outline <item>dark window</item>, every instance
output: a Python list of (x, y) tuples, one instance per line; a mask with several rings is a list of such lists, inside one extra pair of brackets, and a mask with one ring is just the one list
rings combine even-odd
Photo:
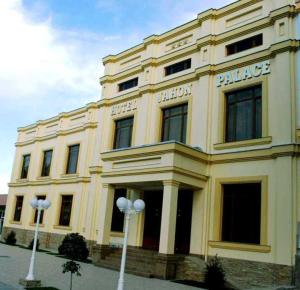
[(243, 51), (249, 49), (259, 46), (263, 44), (263, 36), (264, 35), (260, 34), (255, 36), (236, 42), (226, 46), (227, 54), (227, 56)]
[(21, 219), (21, 214), (22, 210), (23, 202), (24, 197), (22, 196), (16, 196), (16, 201), (15, 210), (14, 217), (14, 221), (18, 221), (18, 223)]
[(63, 195), (61, 198), (61, 208), (59, 221), (59, 225), (62, 226), (69, 226), (70, 222), (72, 206), (73, 195)]
[(121, 119), (123, 120), (117, 120), (115, 126), (115, 130), (114, 149), (116, 149), (130, 147), (131, 145), (132, 134), (133, 122), (133, 117), (129, 117), (131, 118)]
[(119, 91), (123, 91), (137, 86), (138, 84), (138, 78), (134, 78), (134, 79), (129, 80), (119, 84), (118, 87), (119, 85)]
[(260, 232), (261, 210), (261, 183), (250, 183), (248, 184), (233, 184), (223, 185), (223, 207), (222, 230), (222, 241), (255, 244), (260, 244)]
[(30, 154), (26, 155), (24, 155), (23, 158), (22, 166), (21, 175), (21, 179), (26, 179), (28, 175), (29, 166), (30, 162)]
[(252, 139), (261, 138), (262, 134), (262, 92), (261, 85), (233, 92), (231, 92), (226, 94), (226, 109), (227, 113), (226, 122), (226, 142), (238, 141)]
[(166, 76), (185, 70), (191, 68), (191, 59), (187, 59), (187, 60), (182, 61), (169, 66), (165, 67), (165, 74)]
[[(44, 195), (38, 195), (40, 196), (36, 196), (37, 200), (45, 200), (46, 198), (46, 196)], [(43, 211), (42, 209), (40, 216), (40, 224), (44, 223), (43, 222), (44, 209)], [(38, 211), (39, 210), (35, 209), (34, 222), (35, 224), (37, 221), (37, 217)]]
[(53, 150), (46, 150), (48, 151), (44, 151), (43, 163), (42, 168), (41, 176), (49, 176), (50, 172), (51, 163)]
[(163, 110), (163, 120), (162, 137), (162, 141), (168, 141), (173, 140), (178, 141), (184, 143), (186, 142), (186, 138), (187, 116), (187, 110), (188, 106), (189, 105), (186, 104), (182, 105), (166, 109)]
[(79, 150), (79, 144), (75, 145), (69, 146), (68, 159), (67, 165), (66, 174), (72, 174), (76, 173), (77, 169), (78, 158)]
[(126, 189), (117, 189), (115, 190), (114, 199), (113, 211), (111, 227), (111, 231), (119, 232), (123, 232), (124, 218), (124, 213), (121, 212), (116, 205), (116, 202), (118, 198), (122, 197), (126, 197)]

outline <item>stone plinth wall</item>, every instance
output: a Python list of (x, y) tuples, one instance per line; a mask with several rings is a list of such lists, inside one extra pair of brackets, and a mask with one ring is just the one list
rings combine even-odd
[[(39, 237), (38, 235), (40, 246), (41, 248), (48, 249), (57, 250), (63, 239), (64, 239), (65, 235), (52, 233), (43, 232), (41, 227), (39, 233)], [(6, 236), (10, 231), (14, 231), (16, 234), (17, 244), (21, 244), (26, 246), (29, 245), (34, 236), (34, 231), (14, 228), (10, 228), (6, 227), (3, 230), (2, 239), (3, 241)], [(92, 241), (86, 240), (88, 248), (91, 254), (91, 250), (92, 246), (96, 243), (96, 241)]]
[(262, 287), (264, 286), (268, 287), (273, 286), (292, 285), (293, 281), (293, 267), (291, 266), (275, 264), (243, 260), (224, 258), (219, 257), (224, 269), (226, 273), (227, 280), (235, 286), (240, 289), (256, 287)]

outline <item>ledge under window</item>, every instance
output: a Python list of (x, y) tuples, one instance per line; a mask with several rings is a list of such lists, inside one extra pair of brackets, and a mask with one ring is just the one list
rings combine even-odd
[[(36, 226), (36, 223), (30, 223), (30, 226)], [(39, 227), (44, 227), (46, 225), (44, 224), (39, 224)]]
[(116, 232), (112, 231), (110, 234), (111, 237), (124, 237), (124, 233), (122, 232)]
[(53, 227), (54, 229), (65, 230), (71, 231), (72, 229), (72, 227), (70, 226), (66, 226), (54, 225)]
[(22, 225), (22, 222), (20, 221), (12, 221), (14, 220), (10, 221), (10, 224)]
[(216, 248), (234, 250), (243, 251), (254, 252), (267, 253), (271, 252), (271, 246), (265, 245), (244, 244), (240, 243), (236, 243), (217, 241), (209, 241), (209, 246), (212, 248)]
[(75, 178), (79, 176), (79, 174), (77, 173), (71, 173), (69, 174), (62, 174), (60, 175), (62, 179), (63, 178)]
[(214, 148), (215, 150), (219, 150), (235, 148), (242, 147), (259, 145), (268, 144), (272, 142), (272, 137), (270, 136), (265, 137), (256, 139), (254, 139), (246, 140), (233, 142), (221, 143), (214, 144)]

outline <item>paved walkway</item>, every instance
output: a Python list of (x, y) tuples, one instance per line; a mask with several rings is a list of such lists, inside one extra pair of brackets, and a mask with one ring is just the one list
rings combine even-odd
[[(27, 273), (30, 259), (31, 251), (17, 247), (0, 244), (0, 290), (16, 290), (23, 289), (18, 283), (19, 278), (24, 278)], [(92, 264), (81, 263), (81, 270), (82, 276), (78, 277), (74, 276), (73, 283), (73, 290), (117, 290), (118, 272), (93, 266)], [(43, 286), (50, 286), (55, 287), (61, 290), (69, 290), (69, 274), (62, 274), (62, 265), (65, 261), (64, 259), (44, 253), (38, 252), (36, 258), (36, 278), (42, 280)], [(199, 290), (200, 288), (193, 287), (156, 279), (151, 279), (125, 274), (125, 290)]]

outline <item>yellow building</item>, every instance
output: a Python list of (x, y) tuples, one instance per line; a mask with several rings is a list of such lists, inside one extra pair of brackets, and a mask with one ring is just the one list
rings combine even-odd
[(152, 251), (153, 269), (143, 269), (147, 274), (163, 278), (201, 276), (203, 261), (217, 254), (222, 260), (230, 281), (237, 286), (284, 284), (291, 284), (297, 255), (297, 236), (300, 220), (300, 162), (299, 155), (300, 133), (300, 16), (300, 2), (293, 0), (241, 0), (217, 10), (210, 9), (199, 14), (197, 18), (160, 35), (151, 35), (140, 44), (116, 55), (104, 57), (105, 75), (101, 78), (102, 96), (100, 101), (88, 104), (84, 107), (19, 129), (5, 220), (5, 231), (16, 230), (19, 242), (28, 243), (32, 237), (36, 218), (34, 210), (28, 204), (34, 196), (50, 199), (52, 205), (43, 215), (40, 241), (46, 247), (55, 248), (66, 233), (79, 232), (87, 239), (92, 249), (94, 263), (107, 266), (112, 249), (122, 244), (123, 217), (113, 204), (117, 197), (127, 195), (130, 199), (143, 198), (146, 204), (145, 212), (131, 219), (129, 241), (133, 253), (149, 258), (147, 249)]

